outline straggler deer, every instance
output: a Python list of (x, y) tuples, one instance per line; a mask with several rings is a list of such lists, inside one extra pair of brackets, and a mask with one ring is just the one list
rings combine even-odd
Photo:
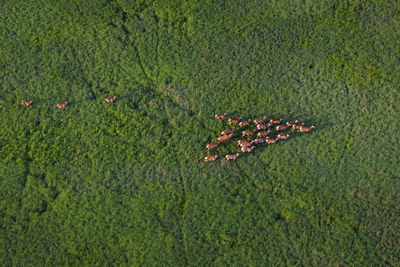
[(217, 146), (221, 143), (219, 142), (215, 143), (212, 143), (207, 145), (206, 148), (207, 149), (209, 150), (214, 148), (219, 147)]
[(262, 117), (264, 118), (256, 119), (254, 120), (254, 124), (260, 124), (264, 122), (266, 120), (267, 116)]
[(298, 123), (299, 122), (297, 119), (294, 121), (290, 121), (286, 122), (287, 127), (288, 126), (292, 126)]
[(305, 123), (302, 123), (298, 125), (297, 124), (293, 125), (291, 131), (293, 131), (297, 129), (299, 129), (305, 125)]
[(316, 127), (313, 125), (308, 127), (304, 126), (300, 127), (300, 132), (308, 132), (312, 130), (312, 129)]
[(21, 104), (27, 106), (31, 105), (33, 102), (32, 100), (28, 101), (24, 100), (22, 100)]
[(256, 147), (252, 146), (249, 146), (251, 147), (241, 147), (241, 151), (244, 152), (250, 152)]
[(239, 126), (240, 128), (246, 126), (250, 125), (251, 119), (247, 120), (249, 121), (243, 121), (239, 123)]
[(282, 118), (276, 120), (274, 119), (270, 119), (270, 123), (274, 124), (278, 124), (282, 122), (281, 121), (284, 119)]
[(289, 128), (289, 126), (287, 125), (278, 125), (277, 127), (276, 125), (276, 130), (279, 131), (283, 131)]
[(232, 118), (228, 119), (228, 123), (231, 124), (235, 124), (239, 122), (242, 118), (242, 116), (240, 116), (236, 118)]
[(233, 135), (234, 134), (230, 134), (228, 135), (224, 135), (219, 137), (218, 140), (219, 142), (223, 142), (229, 140)]
[(281, 139), (285, 140), (289, 138), (289, 134), (280, 134), (276, 137), (279, 139)]
[(114, 102), (114, 101), (116, 98), (115, 94), (113, 97), (108, 97), (104, 100), (108, 103), (110, 103)]
[(57, 104), (57, 107), (60, 109), (65, 109), (65, 108), (68, 103), (68, 101), (67, 101)]
[(270, 132), (270, 130), (266, 131), (260, 132), (256, 135), (259, 137), (264, 137), (268, 136), (268, 135)]
[(204, 162), (214, 161), (218, 158), (218, 154), (211, 156), (206, 156), (204, 160)]
[(215, 117), (217, 119), (222, 119), (228, 114), (226, 112), (221, 114), (216, 114)]
[(229, 155), (229, 154), (225, 156), (226, 160), (234, 160), (241, 154), (239, 153), (235, 153), (237, 154), (233, 154)]
[(221, 135), (228, 135), (233, 134), (233, 130), (228, 129), (230, 130), (226, 130), (222, 132), (221, 131)]

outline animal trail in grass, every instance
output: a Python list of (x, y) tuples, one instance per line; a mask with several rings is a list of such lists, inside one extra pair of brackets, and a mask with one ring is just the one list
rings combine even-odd
[[(228, 118), (227, 123), (232, 128), (221, 131), (221, 136), (217, 137), (217, 142), (206, 145), (208, 155), (204, 158), (204, 162), (216, 161), (219, 157), (224, 158), (227, 160), (235, 160), (240, 154), (252, 152), (255, 148), (261, 144), (274, 144), (281, 140), (286, 140), (290, 137), (289, 132), (298, 132), (302, 133), (311, 131), (315, 126), (313, 125), (309, 126), (305, 126), (305, 122), (300, 124), (298, 120), (283, 122), (283, 118), (267, 120), (267, 116), (258, 119), (254, 119), (249, 118), (242, 121), (243, 117), (239, 116), (234, 118)], [(232, 153), (221, 153), (225, 155), (219, 155), (215, 150), (224, 145), (234, 142), (238, 145), (237, 151), (232, 151)], [(227, 113), (214, 115), (216, 119), (225, 119)]]

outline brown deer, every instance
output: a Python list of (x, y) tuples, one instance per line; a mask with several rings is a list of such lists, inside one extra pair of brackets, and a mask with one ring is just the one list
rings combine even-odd
[(262, 124), (258, 124), (257, 126), (257, 130), (267, 130), (268, 129), (268, 125)]
[(57, 104), (57, 107), (60, 109), (65, 109), (66, 105), (67, 107), (68, 101), (67, 101)]
[(252, 146), (249, 146), (251, 147), (241, 147), (241, 151), (244, 152), (250, 152), (256, 147)]
[(273, 139), (266, 137), (268, 138), (265, 138), (267, 144), (272, 144), (277, 143), (275, 142), (280, 139), (277, 138)]
[(229, 154), (225, 156), (226, 160), (234, 160), (241, 154), (239, 153), (235, 153), (237, 154), (233, 154), (229, 155)]
[(260, 124), (264, 122), (266, 120), (267, 116), (262, 117), (264, 118), (256, 119), (254, 120), (254, 124)]
[(218, 158), (218, 154), (211, 156), (206, 156), (204, 160), (204, 162), (214, 161)]
[(238, 140), (238, 142), (239, 146), (244, 147), (248, 147), (252, 145), (253, 143), (253, 141), (247, 140)]
[(257, 144), (265, 143), (265, 138), (258, 138), (254, 140), (254, 143)]
[(297, 119), (294, 121), (290, 121), (286, 122), (287, 127), (288, 126), (292, 126), (298, 123), (299, 122)]
[(31, 105), (33, 102), (32, 100), (28, 101), (24, 100), (22, 100), (21, 104), (27, 106)]
[(289, 138), (289, 134), (280, 134), (276, 137), (279, 139), (281, 139), (285, 140)]
[(256, 135), (259, 137), (264, 137), (268, 136), (268, 135), (270, 132), (270, 130), (266, 131), (260, 132)]
[(110, 103), (114, 102), (114, 101), (116, 98), (115, 94), (113, 97), (108, 97), (104, 100), (108, 103)]
[(219, 137), (218, 140), (219, 142), (223, 142), (229, 140), (233, 135), (234, 134), (230, 134), (228, 135), (224, 135)]
[(226, 112), (221, 114), (216, 114), (215, 117), (217, 119), (222, 119), (228, 114)]
[(246, 131), (243, 131), (242, 134), (243, 138), (245, 136), (252, 136), (254, 132), (250, 130)]
[(231, 124), (235, 124), (239, 122), (242, 118), (242, 116), (238, 116), (240, 117), (232, 118), (228, 119), (228, 123)]
[(302, 124), (297, 124), (293, 125), (291, 131), (293, 131), (297, 129), (299, 129), (305, 125), (305, 123), (300, 123)]
[(300, 127), (300, 132), (308, 132), (312, 130), (312, 129), (316, 127), (313, 125), (308, 127), (304, 126)]
[(228, 135), (233, 134), (233, 130), (229, 129), (230, 130), (226, 130), (222, 132), (221, 131), (221, 135)]
[(282, 118), (276, 120), (274, 119), (270, 119), (270, 123), (274, 124), (278, 124), (282, 122), (281, 121), (284, 119)]
[(214, 148), (219, 147), (217, 146), (221, 143), (219, 142), (215, 143), (212, 143), (207, 145), (206, 148), (207, 149), (209, 150)]
[(239, 126), (240, 128), (243, 127), (250, 125), (251, 119), (247, 120), (249, 121), (243, 121), (239, 123)]
[(276, 130), (279, 131), (283, 131), (289, 128), (289, 126), (287, 125), (278, 125), (277, 127), (276, 125)]

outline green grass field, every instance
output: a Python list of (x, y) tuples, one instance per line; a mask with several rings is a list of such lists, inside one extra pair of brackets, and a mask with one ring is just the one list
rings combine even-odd
[[(363, 266), (400, 266), (400, 107), (400, 3), (396, 1), (372, 0), (299, 0), (265, 1), (257, 0), (213, 1), (178, 0), (164, 1), (126, 0), (14, 1), (0, 3), (0, 266), (61, 266), (65, 265), (146, 266)], [(214, 114), (224, 112), (255, 118), (264, 115), (315, 124), (318, 128), (274, 145), (267, 145), (233, 161), (202, 162), (207, 153), (204, 146), (215, 141), (226, 124), (214, 118)], [(67, 100), (71, 103), (63, 110), (58, 110), (56, 104)], [(21, 105), (22, 99), (35, 101), (29, 108)], [(104, 98), (117, 95), (115, 103), (105, 103)]]

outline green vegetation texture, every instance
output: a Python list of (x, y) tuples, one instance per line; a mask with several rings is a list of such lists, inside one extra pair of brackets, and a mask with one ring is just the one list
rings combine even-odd
[[(183, 0), (155, 1), (13, 0), (0, 3), (0, 266), (34, 266), (91, 265), (120, 266), (255, 266), (272, 265), (337, 266), (350, 265), (359, 266), (400, 265), (400, 121), (400, 5), (398, 1), (368, 0), (253, 0), (215, 1)], [(251, 118), (266, 115), (287, 120), (297, 119), (318, 126), (312, 132), (298, 135), (283, 142), (258, 149), (234, 161), (221, 160), (203, 164), (206, 144), (213, 142), (224, 128), (223, 122), (214, 119), (214, 113), (226, 112)], [(71, 103), (65, 110), (58, 110), (56, 104), (67, 100)], [(36, 101), (28, 108), (20, 104), (23, 99)], [(115, 103), (107, 104), (104, 98), (117, 95)]]

